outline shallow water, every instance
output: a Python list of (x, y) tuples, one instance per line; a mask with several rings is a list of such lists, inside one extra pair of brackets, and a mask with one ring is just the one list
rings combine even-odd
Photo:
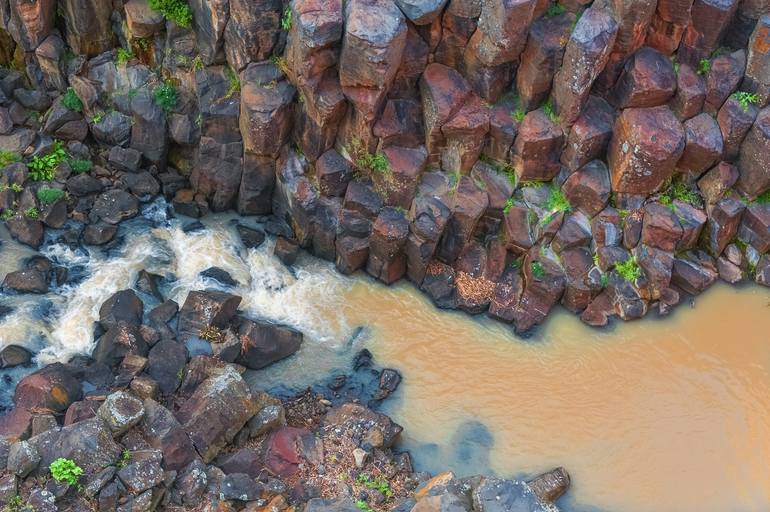
[[(17, 310), (0, 322), (0, 346), (15, 342), (40, 351), (37, 360), (43, 364), (92, 349), (92, 325), (101, 303), (115, 291), (132, 285), (141, 268), (165, 276), (161, 291), (181, 304), (189, 290), (218, 286), (198, 274), (213, 265), (225, 268), (240, 285), (232, 292), (244, 296), (241, 308), (246, 314), (289, 324), (305, 332), (307, 340), (297, 355), (249, 377), (266, 390), (282, 384), (301, 389), (348, 365), (353, 351), (367, 346), (380, 364), (400, 369), (406, 379), (394, 398), (384, 404), (387, 411), (406, 428), (402, 445), (413, 453), (417, 468), (436, 472), (448, 468), (462, 474), (493, 471), (502, 476), (531, 475), (561, 464), (573, 475), (573, 486), (563, 506), (566, 510), (681, 511), (765, 511), (770, 509), (770, 326), (770, 291), (754, 287), (738, 289), (720, 285), (698, 298), (695, 308), (683, 307), (663, 321), (651, 319), (599, 331), (585, 327), (568, 313), (557, 312), (533, 338), (520, 339), (501, 323), (437, 309), (408, 283), (386, 288), (363, 276), (341, 277), (329, 264), (304, 255), (292, 270), (271, 257), (272, 241), (253, 251), (242, 248), (229, 216), (206, 218), (207, 229), (185, 233), (180, 221), (166, 221), (161, 204), (148, 208), (146, 218), (121, 227), (122, 245), (108, 251), (72, 250), (61, 244), (50, 244), (42, 251), (61, 265), (81, 267), (82, 279), (42, 297), (0, 295), (0, 302)], [(13, 271), (30, 252), (9, 241), (5, 232), (0, 230), (0, 272)], [(150, 297), (142, 296), (149, 308), (155, 304)]]

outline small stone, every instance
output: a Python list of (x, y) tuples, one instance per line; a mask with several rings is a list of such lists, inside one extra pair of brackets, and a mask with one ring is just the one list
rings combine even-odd
[(365, 464), (369, 454), (363, 448), (357, 448), (353, 450), (352, 454), (354, 458), (355, 462), (357, 468), (363, 468), (364, 464)]

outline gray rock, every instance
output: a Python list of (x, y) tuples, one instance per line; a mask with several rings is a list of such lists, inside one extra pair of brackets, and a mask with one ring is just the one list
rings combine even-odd
[(20, 477), (24, 478), (37, 468), (41, 460), (41, 456), (35, 446), (26, 441), (20, 441), (12, 444), (8, 455), (7, 470)]
[(115, 436), (119, 436), (126, 432), (132, 427), (140, 422), (146, 413), (142, 402), (124, 391), (118, 391), (118, 392), (110, 394), (97, 411), (97, 416), (103, 419)]

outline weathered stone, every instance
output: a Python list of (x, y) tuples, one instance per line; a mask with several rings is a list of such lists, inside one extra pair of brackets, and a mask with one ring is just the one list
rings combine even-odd
[(446, 142), (446, 146), (441, 153), (441, 165), (443, 170), (453, 173), (467, 174), (478, 159), (485, 142), (485, 137), (489, 129), (489, 115), (488, 110), (477, 95), (471, 95), (453, 118), (442, 126), (441, 130)]
[(560, 166), (558, 159), (563, 144), (564, 136), (562, 131), (542, 108), (527, 114), (519, 129), (513, 148), (513, 161), (517, 176), (520, 181), (536, 180), (541, 181), (550, 181), (559, 171)]
[(236, 312), (241, 301), (241, 297), (218, 291), (190, 291), (179, 313), (178, 334), (180, 341), (185, 341), (191, 337), (198, 337), (201, 331), (211, 326), (221, 329), (226, 328)]
[(45, 273), (32, 269), (7, 273), (2, 283), (2, 288), (20, 293), (30, 293), (43, 294), (47, 293), (49, 284), (47, 275)]
[(23, 408), (35, 412), (48, 412), (61, 413), (65, 411), (73, 401), (80, 400), (81, 394), (80, 383), (76, 380), (65, 366), (60, 363), (53, 363), (25, 377), (18, 382), (14, 394), (14, 403), (17, 408)]
[(240, 354), (237, 359), (237, 363), (252, 369), (260, 369), (289, 356), (299, 350), (303, 339), (302, 333), (288, 327), (264, 322), (258, 322), (243, 318), (239, 318), (238, 337), (241, 343)]
[(679, 70), (677, 74), (677, 86), (676, 93), (670, 104), (671, 109), (678, 118), (683, 121), (691, 118), (701, 112), (706, 96), (706, 83), (702, 76), (695, 72), (693, 68), (686, 64), (680, 64)]
[(712, 261), (706, 257), (696, 253), (688, 253), (682, 258), (676, 258), (674, 262), (672, 273), (672, 283), (690, 295), (697, 295), (703, 291), (716, 281), (718, 273)]
[(717, 119), (724, 143), (723, 159), (730, 161), (735, 160), (739, 155), (741, 145), (752, 126), (760, 110), (753, 104), (742, 105), (733, 95), (724, 102), (718, 113)]
[(608, 161), (611, 172), (612, 188), (615, 192), (638, 194), (648, 194), (657, 190), (673, 173), (676, 164), (684, 151), (685, 143), (685, 134), (680, 123), (666, 106), (641, 109), (625, 109), (616, 121), (613, 136), (608, 153)]
[(406, 256), (403, 251), (409, 232), (409, 225), (403, 214), (394, 208), (383, 208), (373, 224), (372, 232), (369, 238), (369, 256), (366, 269), (369, 274), (389, 285), (400, 278), (406, 273)]
[(278, 40), (281, 25), (282, 5), (279, 0), (260, 0), (256, 2), (245, 0), (229, 0), (229, 17), (224, 33), (224, 48), (229, 65), (237, 72), (243, 69), (250, 62), (264, 61), (271, 55)]
[(679, 222), (682, 228), (682, 236), (677, 245), (676, 252), (681, 252), (693, 249), (698, 245), (702, 229), (706, 223), (707, 217), (704, 211), (680, 200), (675, 200), (672, 206)]
[(738, 166), (740, 170), (740, 176), (736, 186), (752, 198), (756, 197), (770, 188), (770, 108), (764, 108), (758, 115), (752, 127), (741, 146), (739, 156)]
[(164, 30), (166, 25), (164, 16), (150, 7), (147, 0), (128, 0), (124, 6), (126, 23), (131, 34), (137, 38), (151, 38), (156, 34)]
[(10, 11), (5, 10), (5, 17), (10, 13), (10, 18), (7, 22), (7, 29), (15, 41), (26, 51), (33, 51), (53, 31), (56, 15), (56, 0), (42, 0), (33, 2), (23, 1), (10, 3)]
[(164, 469), (171, 471), (180, 471), (197, 457), (191, 441), (182, 426), (168, 409), (151, 399), (144, 399), (144, 405), (145, 415), (139, 426), (144, 435), (144, 437), (153, 448), (162, 452), (163, 458), (162, 462)]
[(125, 392), (119, 391), (108, 396), (97, 412), (99, 418), (103, 419), (114, 435), (119, 436), (126, 432), (132, 427), (140, 422), (144, 416), (145, 412), (142, 402)]
[(12, 237), (19, 242), (36, 249), (42, 245), (44, 236), (44, 228), (42, 223), (38, 220), (31, 219), (22, 214), (18, 214), (6, 221), (6, 226)]
[(581, 210), (591, 217), (602, 211), (608, 202), (610, 195), (610, 183), (609, 172), (605, 164), (598, 160), (594, 160), (570, 175), (562, 186), (562, 190), (572, 206)]
[(704, 111), (713, 114), (717, 113), (722, 106), (724, 102), (739, 86), (743, 77), (746, 63), (746, 55), (742, 49), (731, 54), (716, 56), (711, 62), (706, 82), (706, 95), (704, 107)]
[(369, 409), (363, 405), (351, 403), (345, 403), (330, 410), (323, 419), (324, 426), (334, 426), (338, 428), (349, 428), (361, 437), (364, 441), (368, 441), (372, 448), (390, 448), (396, 441), (404, 428), (394, 422), (387, 416)]
[(132, 453), (132, 461), (116, 473), (118, 477), (131, 495), (135, 496), (160, 484), (163, 480), (164, 474), (159, 461), (162, 457), (161, 452), (149, 451), (137, 452)]
[(651, 48), (642, 48), (633, 55), (626, 63), (623, 71), (610, 95), (610, 101), (618, 108), (638, 108), (653, 107), (665, 104), (673, 96), (677, 86), (677, 77), (670, 59)]
[(532, 512), (545, 512), (548, 508), (525, 482), (507, 480), (491, 477), (482, 477), (472, 493), (473, 506), (474, 510), (486, 512), (499, 512), (517, 510), (526, 510)]
[(432, 0), (428, 1), (406, 0), (395, 0), (395, 2), (405, 15), (416, 25), (428, 25), (438, 18), (448, 0)]
[(718, 257), (723, 251), (728, 244), (736, 236), (746, 206), (739, 200), (725, 197), (719, 201), (712, 207), (708, 213), (709, 218), (706, 226), (707, 232), (707, 250), (714, 257)]
[(111, 23), (112, 5), (96, 0), (66, 0), (59, 5), (63, 13), (66, 24), (67, 42), (76, 54), (83, 54), (92, 57), (111, 49), (114, 43)]
[(714, 118), (706, 113), (702, 113), (688, 120), (683, 123), (685, 134), (685, 147), (677, 166), (679, 170), (695, 178), (700, 177), (705, 171), (709, 169), (721, 158), (724, 147), (721, 131), (719, 126)]
[(204, 65), (210, 65), (223, 60), (223, 54), (224, 33), (229, 17), (229, 1), (223, 0), (212, 2), (205, 0), (193, 0), (188, 3), (193, 11), (194, 27), (198, 46)]
[(708, 204), (714, 204), (736, 183), (739, 177), (739, 171), (735, 166), (726, 162), (722, 162), (701, 177), (697, 184), (701, 194)]
[(456, 70), (434, 62), (427, 67), (420, 81), (420, 88), (424, 118), (425, 136), (425, 143), (429, 156), (434, 162), (440, 158), (440, 150), (445, 144), (445, 139), (441, 129), (460, 109), (471, 93), (470, 85)]
[[(757, 20), (748, 44), (748, 50), (746, 70), (743, 82), (743, 87), (758, 94), (761, 105), (766, 105), (770, 97), (770, 49), (767, 42), (770, 37), (770, 15), (766, 12)], [(743, 43), (735, 46), (738, 47), (744, 47)]]
[(161, 169), (165, 169), (169, 140), (166, 135), (167, 127), (165, 111), (156, 103), (147, 90), (140, 90), (131, 100), (130, 108), (133, 122), (132, 126), (130, 147), (141, 152), (145, 159), (155, 164)]
[(770, 204), (752, 204), (746, 208), (738, 234), (740, 239), (749, 244), (761, 254), (768, 252), (770, 249)]
[(595, 159), (603, 159), (612, 135), (614, 120), (614, 113), (612, 107), (600, 97), (592, 95), (588, 97), (585, 108), (573, 125), (567, 138), (565, 149), (561, 154), (561, 163), (573, 171), (585, 165)]
[(8, 453), (7, 469), (22, 479), (36, 469), (41, 459), (40, 455), (36, 447), (26, 441), (19, 441), (12, 444)]
[(95, 347), (92, 356), (96, 361), (112, 366), (116, 365), (124, 358), (127, 353), (135, 353), (143, 356), (147, 354), (148, 346), (142, 335), (138, 326), (123, 321), (119, 321), (98, 339)]
[(109, 429), (100, 418), (91, 418), (63, 427), (60, 431), (51, 430), (29, 439), (29, 442), (37, 448), (41, 456), (40, 467), (48, 468), (53, 461), (59, 458), (71, 459), (84, 470), (85, 474), (99, 472), (105, 467), (116, 464), (122, 451), (122, 447), (115, 442)]
[(135, 326), (141, 325), (144, 305), (142, 301), (132, 289), (118, 291), (114, 294), (103, 303), (99, 311), (99, 319), (100, 323), (104, 329), (108, 330), (122, 321)]
[(118, 224), (124, 220), (131, 218), (137, 215), (139, 211), (139, 203), (136, 197), (125, 191), (117, 189), (113, 189), (106, 192), (97, 197), (92, 210), (92, 214), (103, 221), (108, 224), (114, 225)]
[(684, 62), (695, 64), (701, 59), (711, 54), (718, 46), (738, 2), (734, 0), (695, 0), (691, 9), (690, 22), (683, 36), (679, 51), (680, 56)]
[(482, 3), (477, 29), (470, 38), (466, 52), (472, 52), (484, 66), (496, 66), (515, 61), (523, 50), (527, 37), (527, 30), (532, 20), (536, 1), (532, 0), (496, 0)]

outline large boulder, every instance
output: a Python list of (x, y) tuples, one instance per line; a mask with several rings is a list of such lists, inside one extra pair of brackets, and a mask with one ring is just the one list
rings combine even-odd
[(196, 453), (192, 443), (185, 430), (169, 410), (151, 399), (144, 399), (145, 416), (139, 425), (140, 429), (148, 443), (155, 449), (161, 451), (163, 455), (163, 467), (169, 471), (180, 471), (193, 461), (196, 457)]
[(250, 62), (257, 62), (266, 60), (272, 53), (277, 42), (280, 31), (282, 8), (282, 3), (278, 0), (260, 0), (256, 3), (248, 0), (229, 0), (229, 18), (224, 33), (224, 48), (229, 65), (237, 72), (243, 69)]
[(71, 459), (84, 470), (85, 474), (98, 472), (109, 466), (116, 464), (124, 448), (113, 440), (112, 433), (101, 418), (91, 418), (64, 427), (60, 430), (52, 429), (29, 439), (29, 443), (37, 448), (41, 456), (40, 467), (47, 469), (53, 461), (59, 458)]
[(562, 190), (572, 206), (579, 209), (591, 217), (601, 212), (608, 203), (611, 191), (609, 171), (604, 163), (599, 160), (594, 160), (570, 175), (562, 186)]
[(289, 327), (265, 322), (260, 322), (240, 317), (238, 328), (238, 337), (240, 341), (240, 353), (235, 362), (251, 369), (260, 369), (295, 353), (301, 346), (303, 339), (302, 333)]
[(66, 29), (67, 42), (76, 54), (83, 54), (88, 57), (92, 57), (112, 49), (114, 42), (114, 34), (111, 23), (112, 8), (111, 4), (96, 0), (66, 0), (59, 3), (59, 8), (62, 10), (66, 24)]
[(98, 196), (94, 204), (91, 214), (97, 218), (108, 224), (114, 225), (118, 224), (124, 220), (131, 218), (137, 215), (139, 211), (139, 202), (137, 198), (128, 192), (118, 189), (112, 189)]
[(677, 168), (695, 178), (699, 177), (707, 170), (720, 160), (724, 149), (724, 145), (721, 130), (716, 120), (711, 116), (705, 113), (701, 113), (683, 123), (685, 134), (685, 148), (678, 163)]
[(751, 129), (745, 139), (740, 149), (738, 166), (740, 170), (740, 177), (736, 186), (751, 197), (755, 197), (770, 189), (770, 106), (760, 111)]
[(22, 408), (37, 412), (43, 412), (64, 413), (70, 404), (80, 399), (82, 395), (80, 383), (62, 363), (53, 363), (23, 378), (16, 386), (14, 394), (14, 403), (17, 408)]
[(199, 336), (201, 332), (208, 327), (215, 327), (222, 330), (227, 327), (230, 321), (234, 316), (241, 301), (241, 297), (218, 291), (190, 291), (179, 313), (179, 320), (177, 332), (180, 341), (185, 341), (190, 338)]
[(627, 62), (610, 96), (610, 101), (618, 108), (636, 108), (653, 107), (665, 104), (673, 96), (677, 86), (677, 77), (670, 59), (653, 49), (645, 47), (636, 52)]
[(123, 321), (131, 325), (138, 326), (142, 324), (143, 309), (144, 305), (142, 301), (132, 289), (118, 291), (114, 294), (101, 305), (99, 312), (99, 320), (101, 325), (105, 330), (109, 330), (119, 322)]

